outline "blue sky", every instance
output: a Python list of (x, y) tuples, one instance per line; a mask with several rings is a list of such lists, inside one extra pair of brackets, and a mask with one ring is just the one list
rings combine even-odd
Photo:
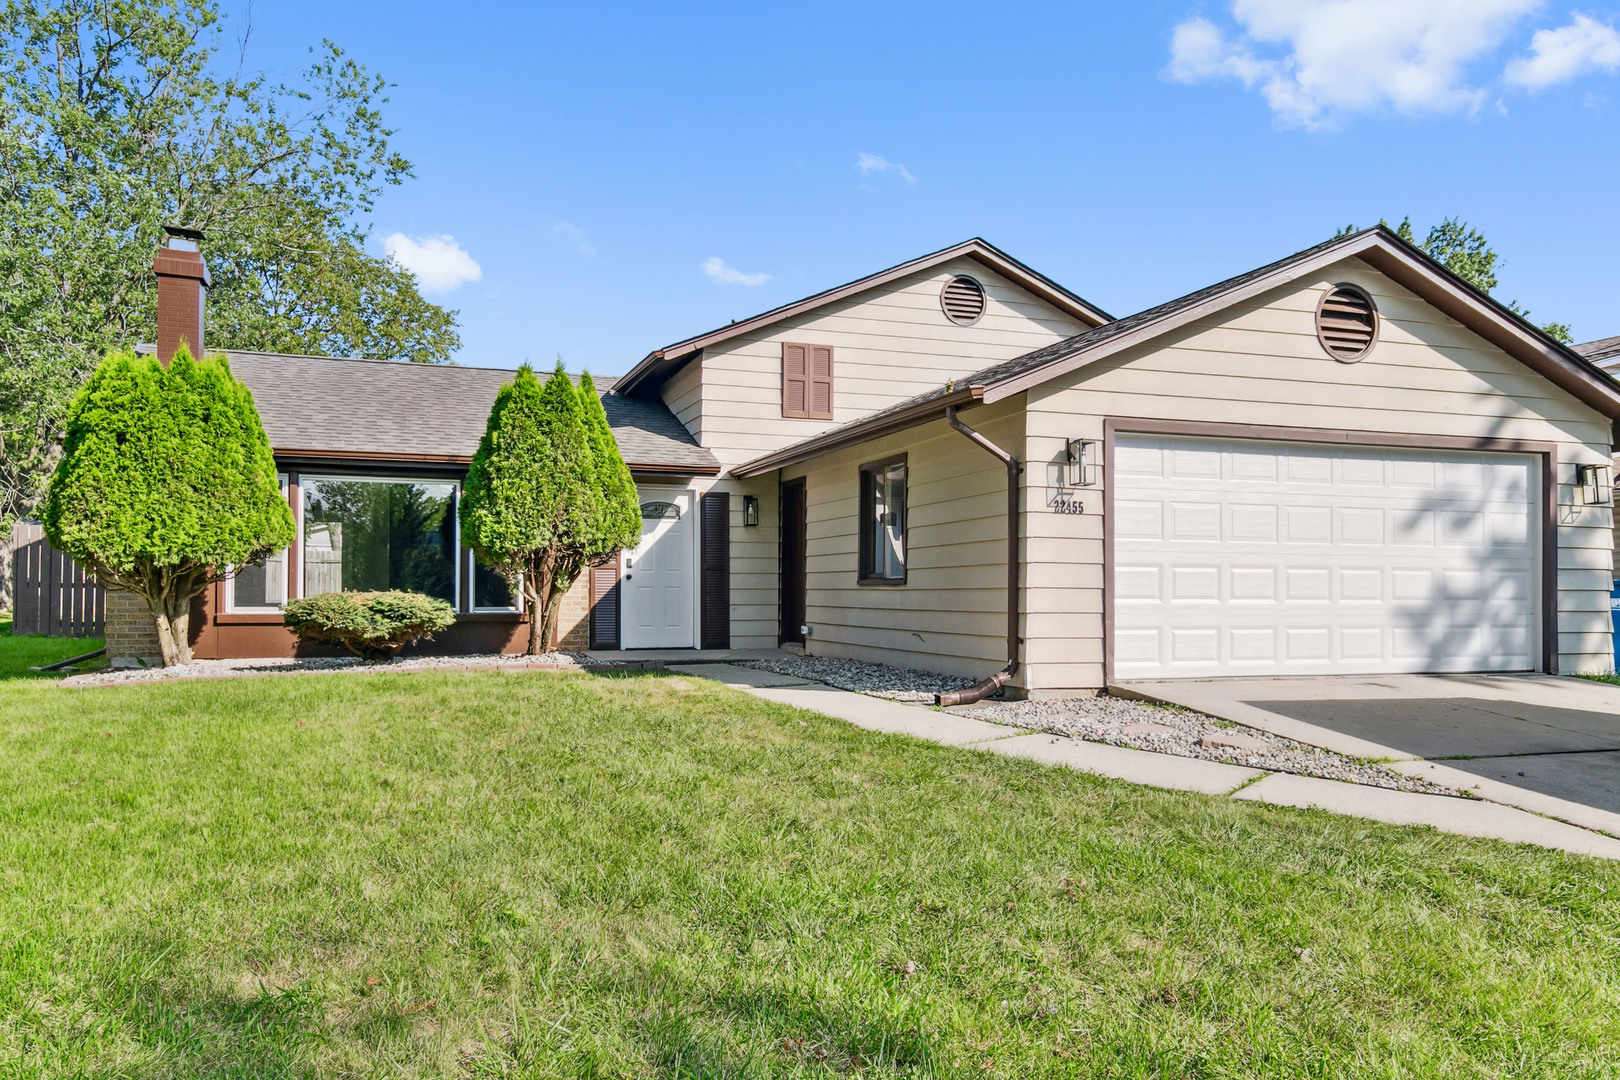
[(651, 349), (977, 234), (1117, 315), (1128, 314), (1321, 241), (1342, 225), (1411, 215), (1420, 228), (1455, 213), (1483, 230), (1507, 262), (1497, 296), (1573, 326), (1577, 341), (1620, 333), (1620, 244), (1619, 7), (1509, 0), (1240, 0), (1236, 3), (799, 5), (467, 4), (258, 0), (248, 63), (277, 76), (297, 72), (310, 44), (329, 37), (397, 85), (385, 113), (417, 177), (382, 197), (373, 221), (376, 249), (397, 233), (396, 250), (446, 288), (428, 295), (462, 311), (462, 363), (512, 367), (524, 361), (618, 375)]

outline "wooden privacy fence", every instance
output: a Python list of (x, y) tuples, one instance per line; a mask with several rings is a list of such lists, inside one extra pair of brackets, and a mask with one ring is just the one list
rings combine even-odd
[(104, 637), (105, 592), (74, 560), (51, 547), (40, 525), (31, 523), (14, 524), (11, 540), (11, 564), (13, 599), (13, 634), (40, 634), (57, 637)]

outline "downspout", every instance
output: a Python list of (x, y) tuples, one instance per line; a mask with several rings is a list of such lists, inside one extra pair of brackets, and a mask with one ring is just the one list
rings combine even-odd
[(1013, 678), (1019, 667), (1019, 478), (1020, 469), (1017, 460), (981, 434), (958, 420), (956, 407), (946, 409), (946, 421), (950, 426), (1003, 463), (1007, 471), (1007, 667), (967, 689), (936, 694), (936, 704), (945, 707), (977, 702), (997, 691)]

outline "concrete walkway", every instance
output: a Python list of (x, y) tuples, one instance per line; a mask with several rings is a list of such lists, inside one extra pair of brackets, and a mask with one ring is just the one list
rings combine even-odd
[[(1402, 792), (1280, 773), (1036, 733), (919, 706), (844, 691), (819, 683), (723, 663), (686, 663), (680, 672), (712, 679), (767, 699), (832, 716), (869, 730), (914, 736), (938, 743), (1011, 756), (1154, 787), (1214, 795), (1289, 807), (1312, 807), (1394, 824), (1427, 825), (1444, 832), (1491, 838), (1620, 860), (1620, 840), (1513, 806), (1462, 798)], [(1449, 784), (1442, 774), (1424, 773), (1427, 777)]]

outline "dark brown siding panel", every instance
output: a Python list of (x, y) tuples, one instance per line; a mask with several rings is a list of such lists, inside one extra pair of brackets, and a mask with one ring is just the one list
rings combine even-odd
[(701, 500), (701, 624), (700, 647), (714, 649), (730, 648), (729, 618), (730, 612), (730, 494), (721, 492), (704, 495)]
[(591, 648), (604, 649), (619, 649), (619, 567), (617, 558), (604, 565), (591, 567), (588, 571), (591, 575), (591, 609), (589, 635)]
[(781, 487), (780, 588), (780, 616), (779, 643), (804, 643), (804, 635), (802, 631), (807, 615), (807, 511), (806, 482), (803, 478), (784, 482)]

